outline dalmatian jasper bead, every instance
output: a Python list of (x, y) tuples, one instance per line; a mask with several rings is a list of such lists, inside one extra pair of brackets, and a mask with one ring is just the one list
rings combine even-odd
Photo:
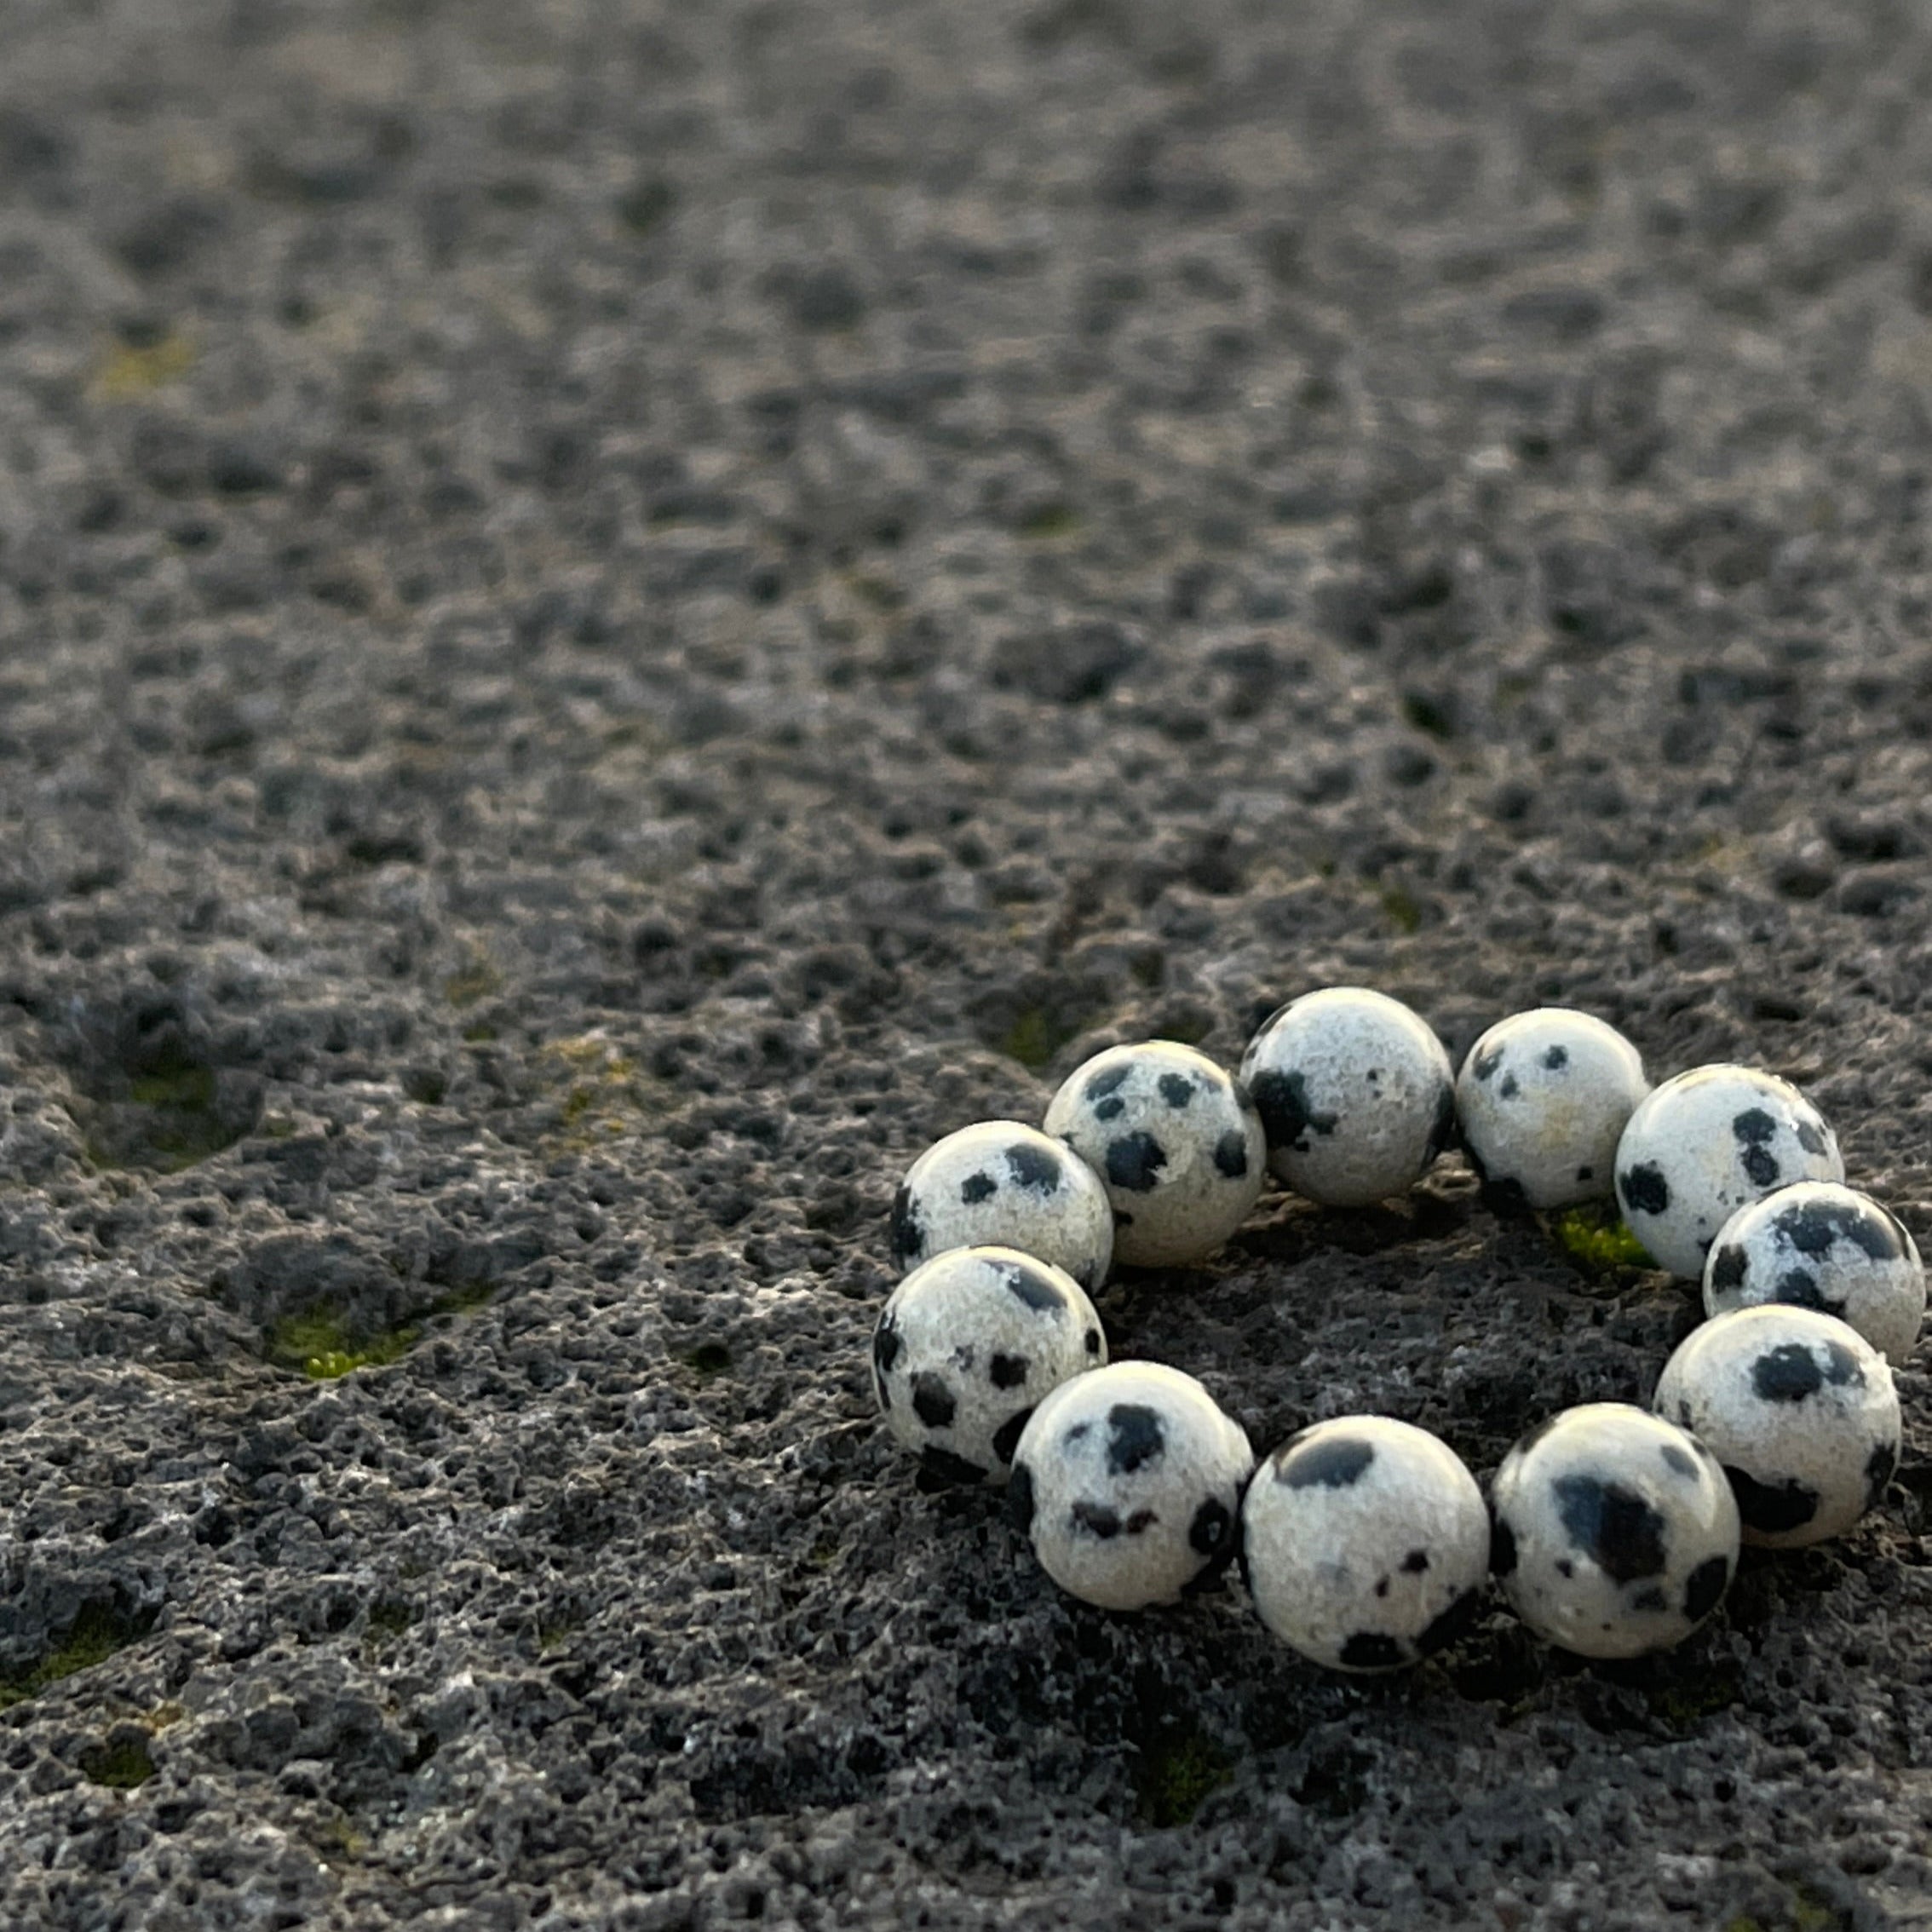
[(895, 1262), (906, 1271), (952, 1248), (991, 1245), (1011, 1246), (1063, 1269), (1087, 1290), (1100, 1286), (1111, 1263), (1114, 1242), (1113, 1213), (1106, 1190), (1088, 1164), (1034, 1127), (998, 1119), (969, 1126), (943, 1138), (915, 1161), (894, 1197), (890, 1239)]
[(1803, 1180), (1843, 1181), (1844, 1169), (1835, 1136), (1817, 1112), (1796, 1088), (1767, 1072), (1740, 1066), (1720, 1064), (1699, 1067), (1661, 1084), (1634, 1112), (1620, 1139), (1615, 1159), (1617, 1196), (1628, 1227), (1660, 1268), (1685, 1279), (1700, 1279), (1708, 1251), (1731, 1215), (1780, 1187)]
[(1068, 1593), (1105, 1609), (1130, 1610), (1173, 1601), (1216, 1576), (1234, 1555), (1242, 1491), (1255, 1460), (1246, 1437), (1194, 1378), (1159, 1364), (1134, 1362), (1104, 1367), (1062, 1384), (1038, 1405), (1019, 1440), (1008, 1498), (1010, 1519), (1030, 1539), (1048, 1575)]
[(1590, 1658), (1626, 1658), (1669, 1647), (1682, 1641), (1716, 1608), (1734, 1570), (1739, 1545), (1739, 1514), (1729, 1485), (1711, 1452), (1679, 1427), (1630, 1405), (1602, 1402), (1564, 1411), (1525, 1436), (1506, 1456), (1492, 1482), (1492, 1566), (1519, 1617), (1533, 1633), (1561, 1647)]
[(1705, 1262), (1702, 1295), (1706, 1314), (1715, 1317), (1741, 1308), (1775, 1302), (1792, 1304), (1843, 1320), (1895, 1366), (1906, 1362), (1918, 1340), (1928, 1299), (1923, 1267), (1912, 1237), (1892, 1214), (1870, 1196), (1834, 1182), (1803, 1181), (1742, 1210), (1724, 1225)]
[(1262, 1116), (1273, 1172), (1288, 1187), (1308, 1199), (1333, 1206), (1364, 1206), (1406, 1190), (1451, 1143), (1455, 1126), (1454, 1081), (1447, 1053), (1432, 1030), (1408, 1008), (1377, 992), (1334, 986), (1305, 995), (1277, 1010), (1248, 1047), (1239, 1072)]
[(1698, 1435), (1722, 1463), (1735, 1495), (1745, 1542), (1774, 1547), (1800, 1547), (1839, 1535), (1878, 1504), (1898, 1465), (1902, 1417), (1889, 1366), (1863, 1337), (1836, 1318), (1802, 1308), (1773, 1303), (1722, 1314), (1693, 1331), (1670, 1357), (1659, 1382), (1653, 1406)]
[(949, 1250), (912, 1271), (890, 1296), (873, 1333), (872, 1365), (875, 1394), (891, 1431), (929, 1473), (951, 1482), (998, 1484), (1006, 1481), (1016, 1446), (1037, 1404), (1063, 1383), (1107, 1361), (1107, 1344), (1098, 1314), (1083, 1289), (1065, 1272), (1009, 1247), (984, 1246)]
[(1078, 1067), (1054, 1095), (1045, 1115), (1046, 1133), (1060, 1137), (1101, 1177), (1113, 1211), (1115, 1260), (1133, 1266), (1182, 1266), (1204, 1259), (1220, 1247), (1251, 1211), (1265, 1178), (1265, 1144), (1260, 1119), (1245, 1090), (1216, 1063), (1193, 1049), (1176, 1043), (1156, 1041), (1110, 1048)]
[(1492, 1208), (1549, 1210), (1613, 1195), (1617, 1144), (1633, 1111), (1650, 1090), (1641, 1057), (1630, 1042), (1600, 1019), (1570, 1009), (1546, 1008), (1515, 1015), (1486, 1031), (1465, 1060), (1456, 1084), (1456, 1105), (1463, 1147)]
[(1379, 1671), (1411, 1665), (1448, 1645), (1469, 1625), (1480, 1607), (1489, 1565), (1490, 1526), (1475, 1478), (1450, 1448), (1424, 1430), (1389, 1417), (1353, 1416), (1315, 1424), (1291, 1439), (1262, 1464), (1243, 1501), (1241, 1562), (1250, 1593), (1268, 1628), (1302, 1655), (1324, 1666), (1353, 1671)]

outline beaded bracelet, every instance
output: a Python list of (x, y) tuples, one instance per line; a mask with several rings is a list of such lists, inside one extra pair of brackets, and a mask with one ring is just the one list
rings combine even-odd
[[(1650, 1088), (1637, 1049), (1603, 1021), (1564, 1008), (1514, 1015), (1477, 1040), (1458, 1075), (1435, 1033), (1406, 1006), (1367, 988), (1325, 988), (1281, 1007), (1251, 1042), (1235, 1077), (1191, 1047), (1163, 1040), (1113, 1047), (1079, 1067), (1049, 1101), (1042, 1131), (1016, 1121), (985, 1121), (945, 1137), (913, 1164), (894, 1200), (890, 1241), (905, 1277), (880, 1314), (871, 1345), (875, 1393), (892, 1433), (941, 1480), (1007, 1486), (1009, 1515), (1057, 1584), (1113, 1611), (1170, 1602), (1215, 1584), (1237, 1559), (1249, 1597), (1269, 1629), (1302, 1654), (1335, 1670), (1377, 1672), (1410, 1665), (1452, 1642), (1480, 1611), (1490, 1575), (1535, 1634), (1586, 1657), (1630, 1657), (1677, 1644), (1716, 1610), (1745, 1543), (1788, 1548), (1841, 1534), (1877, 1503), (1898, 1465), (1902, 1421), (1889, 1364), (1910, 1353), (1926, 1308), (1925, 1275), (1910, 1233), (1877, 1201), (1847, 1187), (1836, 1136), (1795, 1087), (1757, 1068), (1709, 1065)], [(1344, 1416), (1302, 1429), (1257, 1466), (1246, 1435), (1191, 1376), (1151, 1361), (1113, 1362), (1090, 1295), (1113, 1265), (1179, 1266), (1206, 1259), (1251, 1212), (1268, 1175), (1321, 1205), (1363, 1206), (1411, 1187), (1452, 1142), (1463, 1147), (1493, 1210), (1545, 1211), (1610, 1199), (1659, 1268), (1701, 1282), (1706, 1320), (1665, 1365), (1651, 1406), (1596, 1402), (1547, 1418), (1510, 1449), (1484, 1492), (1457, 1454), (1429, 1432), (1387, 1416)]]

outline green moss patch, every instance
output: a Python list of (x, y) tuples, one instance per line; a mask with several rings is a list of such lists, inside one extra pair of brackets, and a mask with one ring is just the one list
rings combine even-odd
[(141, 1634), (141, 1625), (110, 1607), (96, 1605), (83, 1609), (55, 1647), (26, 1670), (12, 1678), (0, 1678), (0, 1710), (34, 1697), (55, 1682), (101, 1663)]
[(1210, 1793), (1231, 1781), (1233, 1766), (1225, 1754), (1199, 1729), (1189, 1728), (1159, 1736), (1141, 1751), (1136, 1774), (1137, 1814), (1144, 1822), (1159, 1829), (1187, 1824)]
[(1044, 1067), (1062, 1047), (1079, 1034), (1084, 1025), (1050, 1013), (1046, 1008), (1036, 1005), (1021, 1009), (994, 1044), (1000, 1052), (1034, 1072)]
[(1661, 1722), (1681, 1735), (1699, 1729), (1710, 1718), (1734, 1706), (1742, 1692), (1742, 1682), (1734, 1671), (1718, 1670), (1688, 1676), (1654, 1691), (1649, 1699), (1651, 1711)]
[(93, 1783), (110, 1789), (135, 1789), (154, 1775), (156, 1768), (146, 1738), (134, 1735), (118, 1736), (108, 1744), (83, 1751), (79, 1758), (82, 1770)]
[(91, 1103), (80, 1103), (88, 1158), (99, 1170), (140, 1169), (163, 1173), (178, 1172), (225, 1150), (253, 1128), (259, 1113), (259, 1099), (233, 1094), (224, 1106), (215, 1067), (171, 1043), (127, 1070), (124, 1086), (112, 1078), (98, 1084)]
[(1655, 1264), (1620, 1216), (1606, 1204), (1591, 1203), (1564, 1210), (1546, 1217), (1550, 1233), (1582, 1273), (1599, 1278), (1627, 1269), (1649, 1269)]
[(350, 1334), (339, 1312), (325, 1305), (284, 1318), (270, 1333), (268, 1358), (279, 1366), (298, 1369), (313, 1380), (335, 1379), (367, 1366), (386, 1366), (400, 1359), (418, 1340), (421, 1330), (411, 1325), (371, 1336), (358, 1337)]

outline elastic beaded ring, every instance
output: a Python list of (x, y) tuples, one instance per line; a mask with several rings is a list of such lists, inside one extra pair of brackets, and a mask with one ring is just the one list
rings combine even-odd
[[(1701, 1067), (1649, 1090), (1637, 1050), (1601, 1020), (1561, 1008), (1519, 1013), (1482, 1035), (1454, 1082), (1440, 1042), (1411, 1009), (1367, 988), (1328, 988), (1278, 1009), (1247, 1049), (1239, 1078), (1171, 1041), (1114, 1047), (1079, 1067), (1053, 1096), (1043, 1134), (1010, 1120), (961, 1129), (916, 1162), (894, 1206), (894, 1254), (918, 1265), (887, 1305), (875, 1344), (875, 1387), (892, 1428), (941, 1479), (998, 1482), (1011, 1465), (1008, 1512), (1056, 1584), (1102, 1609), (1136, 1610), (1212, 1586), (1236, 1556), (1256, 1613), (1300, 1654), (1342, 1671), (1394, 1670), (1453, 1642), (1480, 1615), (1486, 1573), (1535, 1635), (1590, 1658), (1632, 1657), (1678, 1643), (1714, 1613), (1735, 1570), (1740, 1540), (1791, 1546), (1841, 1533), (1877, 1504), (1897, 1465), (1900, 1421), (1889, 1368), (1911, 1352), (1925, 1308), (1925, 1279), (1912, 1237), (1881, 1205), (1845, 1187), (1836, 1136), (1795, 1087), (1750, 1067)], [(1399, 1418), (1360, 1415), (1313, 1424), (1256, 1466), (1246, 1437), (1193, 1377), (1154, 1362), (1113, 1362), (1082, 1288), (1038, 1254), (946, 1245), (952, 1238), (1038, 1242), (1098, 1284), (1107, 1270), (1090, 1201), (1110, 1205), (1114, 1259), (1135, 1268), (1199, 1262), (1231, 1236), (1260, 1194), (1263, 1159), (1293, 1190), (1328, 1206), (1362, 1205), (1410, 1186), (1459, 1136), (1492, 1208), (1542, 1212), (1612, 1195), (1658, 1267), (1700, 1284), (1710, 1320), (1664, 1367), (1652, 1412), (1629, 1403), (1593, 1403), (1548, 1417), (1512, 1447), (1483, 1492), (1446, 1444)], [(1046, 1282), (1080, 1342), (1016, 1370), (1015, 1312), (992, 1289), (1023, 1274)], [(968, 1418), (946, 1377), (970, 1376), (982, 1359), (1005, 1404), (974, 1394)], [(900, 1358), (917, 1325), (919, 1363)]]

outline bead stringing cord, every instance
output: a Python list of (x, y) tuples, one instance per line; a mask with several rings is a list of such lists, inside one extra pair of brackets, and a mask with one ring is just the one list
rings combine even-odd
[[(1008, 1515), (1060, 1586), (1097, 1607), (1130, 1613), (1213, 1586), (1236, 1557), (1252, 1604), (1275, 1636), (1320, 1665), (1355, 1671), (1411, 1665), (1459, 1637), (1481, 1613), (1486, 1572), (1532, 1633), (1590, 1658), (1628, 1657), (1677, 1644), (1714, 1614), (1735, 1571), (1739, 1542), (1807, 1543), (1849, 1530), (1881, 1497), (1899, 1456), (1899, 1416), (1889, 1369), (1910, 1355), (1925, 1304), (1923, 1271), (1911, 1236), (1881, 1205), (1846, 1187), (1832, 1130), (1795, 1087), (1755, 1067), (1699, 1067), (1649, 1090), (1636, 1049), (1601, 1020), (1547, 1008), (1502, 1020), (1477, 1041), (1452, 1089), (1447, 1053), (1416, 1014), (1368, 988), (1322, 988), (1276, 1010), (1249, 1046), (1238, 1078), (1174, 1042), (1121, 1044), (1084, 1061), (1055, 1094), (1044, 1134), (1011, 1120), (961, 1128), (916, 1163), (894, 1207), (894, 1256), (916, 1267), (880, 1319), (874, 1387), (893, 1430), (943, 1481), (1010, 1481)], [(1219, 1249), (1255, 1204), (1264, 1159), (1291, 1190), (1327, 1207), (1363, 1205), (1412, 1186), (1446, 1145), (1463, 1147), (1493, 1209), (1542, 1210), (1611, 1193), (1659, 1270), (1701, 1285), (1708, 1320), (1672, 1354), (1648, 1409), (1598, 1401), (1546, 1417), (1511, 1448), (1482, 1492), (1447, 1445), (1401, 1418), (1359, 1415), (1314, 1421), (1256, 1464), (1245, 1434), (1194, 1378), (1161, 1363), (1108, 1360), (1098, 1318), (1080, 1290), (1100, 1291), (1110, 1262), (1090, 1203), (1110, 1202), (1114, 1262), (1188, 1268)], [(1010, 1278), (1026, 1268), (1026, 1239), (1083, 1279), (1041, 1268), (1069, 1332), (1056, 1348)]]

